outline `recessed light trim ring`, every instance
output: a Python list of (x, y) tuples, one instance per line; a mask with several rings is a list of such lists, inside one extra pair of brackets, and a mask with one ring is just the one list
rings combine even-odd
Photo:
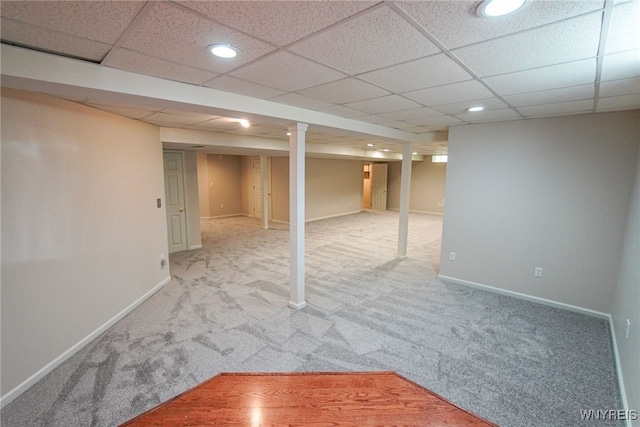
[(210, 53), (217, 57), (228, 59), (233, 58), (240, 54), (240, 50), (229, 44), (219, 43), (213, 44), (208, 46), (207, 49)]
[(476, 13), (479, 17), (488, 18), (494, 18), (510, 14), (523, 7), (527, 0), (483, 0), (476, 9)]

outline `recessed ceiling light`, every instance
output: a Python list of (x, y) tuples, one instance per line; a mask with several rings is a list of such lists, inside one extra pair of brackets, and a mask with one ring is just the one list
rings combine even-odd
[(237, 121), (241, 126), (246, 128), (250, 127), (250, 122), (248, 120), (244, 119), (238, 119)]
[(473, 106), (471, 107), (466, 108), (466, 111), (473, 112), (477, 112), (485, 110), (483, 106)]
[(388, 152), (391, 150), (387, 148), (385, 149), (384, 149), (381, 151)]
[(412, 152), (412, 155), (416, 155), (419, 153), (416, 152)]
[(369, 147), (373, 147), (375, 145), (372, 143), (367, 143), (366, 145)]
[(207, 49), (214, 55), (221, 58), (233, 58), (238, 55), (240, 51), (236, 48), (228, 44), (216, 44), (210, 45)]
[(481, 17), (497, 17), (506, 15), (516, 11), (524, 5), (526, 0), (483, 0), (476, 10), (476, 14)]

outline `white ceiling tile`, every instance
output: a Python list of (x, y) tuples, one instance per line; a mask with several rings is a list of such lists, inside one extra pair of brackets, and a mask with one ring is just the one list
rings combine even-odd
[(385, 5), (371, 10), (355, 18), (321, 33), (312, 36), (297, 44), (293, 45), (290, 49), (295, 52), (350, 74), (357, 74), (392, 65), (440, 52), (438, 48), (429, 41), (405, 20)]
[(419, 119), (407, 120), (408, 123), (413, 124), (417, 126), (423, 126), (446, 125), (453, 125), (463, 123), (463, 121), (453, 116), (442, 115), (442, 116), (431, 117)]
[(495, 98), (479, 99), (480, 100), (467, 101), (443, 105), (433, 106), (433, 109), (445, 114), (460, 114), (465, 112), (465, 109), (471, 106), (480, 106), (484, 107), (485, 111), (492, 110), (498, 110), (508, 108), (508, 105), (499, 99), (494, 97)]
[(415, 126), (409, 123), (402, 121), (393, 121), (389, 122), (385, 122), (381, 125), (388, 127), (402, 130), (415, 127)]
[[(225, 72), (253, 60), (274, 50), (272, 46), (233, 29), (206, 19), (192, 12), (187, 11), (169, 2), (153, 2), (154, 6), (121, 44), (124, 47), (155, 57), (196, 68), (219, 72)], [(241, 50), (241, 54), (232, 59), (226, 59), (216, 58), (207, 51), (207, 46), (217, 43), (228, 43)]]
[(344, 105), (349, 108), (373, 114), (383, 113), (395, 111), (404, 110), (421, 107), (422, 106), (410, 100), (397, 95), (390, 95), (381, 97), (347, 104)]
[(454, 50), (454, 54), (473, 71), (480, 76), (490, 76), (578, 60), (597, 56), (599, 41), (599, 31), (602, 19), (599, 14), (592, 14), (539, 28)]
[(507, 102), (516, 107), (521, 107), (564, 102), (589, 99), (594, 97), (595, 84), (584, 85), (546, 90), (513, 95), (508, 95), (503, 97)]
[(564, 64), (556, 65), (492, 77), (483, 79), (489, 85), (501, 96), (506, 95), (538, 91), (593, 83), (595, 81), (596, 65), (596, 59), (588, 59)]
[(391, 67), (382, 69), (359, 75), (358, 78), (371, 82), (397, 93), (447, 84), (472, 79), (472, 76), (446, 55), (442, 53)]
[(211, 131), (225, 131), (235, 129), (240, 125), (226, 118), (216, 118), (211, 120), (187, 126), (186, 127), (190, 129), (206, 130)]
[(515, 111), (511, 109), (504, 109), (500, 110), (495, 110), (475, 112), (465, 112), (460, 114), (456, 114), (455, 117), (470, 123), (475, 123), (495, 121), (521, 119), (522, 117)]
[(355, 118), (355, 120), (368, 122), (369, 123), (379, 124), (384, 123), (389, 121), (389, 119), (388, 118), (373, 114), (369, 115), (368, 115)]
[(267, 7), (263, 2), (235, 1), (179, 1), (182, 5), (198, 11), (217, 21), (283, 47), (284, 46), (351, 16), (375, 4), (373, 1), (339, 2), (291, 1), (277, 2), (270, 2)]
[(403, 96), (414, 100), (426, 106), (442, 105), (451, 103), (481, 99), (492, 97), (493, 95), (489, 90), (476, 80), (468, 81), (404, 93)]
[(97, 104), (93, 104), (87, 101), (86, 105), (105, 111), (113, 113), (121, 116), (128, 117), (134, 119), (140, 119), (150, 115), (154, 113), (144, 109), (139, 109), (133, 108), (129, 106), (120, 106)]
[(390, 92), (354, 78), (347, 78), (302, 90), (299, 92), (305, 95), (335, 104), (343, 104), (382, 96), (390, 94)]
[(624, 96), (603, 97), (599, 98), (597, 106), (597, 111), (607, 111), (624, 110), (631, 109), (640, 108), (640, 93), (634, 93), (636, 94), (622, 95)]
[(634, 78), (617, 80), (602, 82), (600, 86), (599, 95), (601, 97), (605, 97), (627, 95), (640, 93), (640, 77), (636, 77)]
[(615, 80), (636, 77), (640, 76), (640, 50), (634, 50), (615, 54), (605, 55), (603, 62), (601, 81)]
[(205, 86), (219, 90), (262, 99), (266, 99), (284, 94), (284, 91), (272, 88), (237, 78), (227, 75), (223, 75), (205, 83), (204, 84)]
[(260, 84), (272, 87), (286, 91), (295, 91), (343, 78), (345, 75), (337, 71), (284, 51), (281, 51), (276, 53), (231, 73), (234, 76)]
[(518, 32), (583, 14), (600, 9), (604, 6), (604, 0), (584, 0), (580, 1), (529, 1), (523, 9), (511, 15), (495, 19), (479, 18), (474, 11), (479, 2), (475, 1), (414, 1), (398, 2), (399, 6), (443, 44), (450, 49)]
[(80, 58), (93, 61), (100, 61), (106, 56), (110, 49), (111, 45), (100, 42), (65, 34), (50, 30), (22, 23), (8, 19), (2, 18), (0, 26), (2, 31), (2, 42), (10, 42), (27, 47), (33, 46), (46, 51), (55, 52)]
[(594, 100), (581, 100), (579, 101), (575, 101), (552, 104), (539, 105), (535, 106), (523, 107), (518, 108), (518, 111), (527, 117), (537, 117), (550, 116), (562, 114), (583, 113), (592, 111), (594, 106)]
[(286, 104), (308, 109), (315, 110), (322, 108), (325, 108), (333, 104), (326, 102), (320, 100), (307, 97), (297, 93), (289, 93), (271, 98), (270, 101), (279, 103)]
[(348, 118), (359, 117), (367, 114), (341, 105), (334, 105), (329, 107), (319, 109), (318, 111), (342, 117)]
[[(128, 1), (2, 1), (2, 16), (11, 19), (31, 24), (42, 28), (101, 42), (111, 44), (116, 43), (129, 25), (144, 6), (146, 2)], [(5, 37), (5, 30), (3, 21), (3, 40)]]
[[(447, 131), (448, 126), (444, 125), (434, 125), (430, 126), (416, 126), (409, 128), (403, 130), (414, 133), (419, 134), (427, 133), (435, 131)], [(465, 122), (463, 122), (459, 120), (457, 120), (456, 124), (461, 124)]]
[(143, 74), (166, 79), (195, 84), (201, 84), (217, 76), (217, 73), (194, 68), (145, 55), (137, 52), (126, 49), (117, 49), (104, 61), (103, 65), (112, 67), (136, 73)]
[(607, 38), (605, 46), (605, 53), (607, 54), (636, 49), (640, 49), (640, 2), (634, 1), (615, 7), (613, 10)]
[(197, 114), (193, 115), (188, 115), (171, 113), (160, 111), (161, 112), (156, 112), (141, 119), (142, 121), (160, 126), (175, 127), (182, 127), (198, 123), (218, 116)]
[(422, 108), (417, 108), (392, 112), (382, 113), (380, 115), (387, 118), (395, 120), (403, 120), (417, 119), (427, 117), (440, 116), (441, 113), (432, 109), (425, 107), (420, 107)]

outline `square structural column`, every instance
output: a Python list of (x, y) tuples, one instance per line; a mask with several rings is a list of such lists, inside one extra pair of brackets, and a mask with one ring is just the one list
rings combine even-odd
[(408, 233), (408, 225), (410, 198), (411, 171), (412, 167), (412, 152), (410, 143), (405, 142), (403, 145), (402, 157), (401, 176), (401, 188), (400, 195), (399, 218), (398, 246), (397, 257), (399, 259), (407, 259)]
[(262, 198), (262, 210), (263, 228), (268, 230), (269, 226), (269, 198), (270, 196), (268, 184), (268, 158), (265, 156), (260, 156), (261, 176)]
[(305, 144), (305, 135), (308, 125), (301, 123), (297, 123), (289, 127), (290, 137), (289, 160), (289, 199), (290, 211), (289, 215), (290, 237), (290, 296), (289, 307), (300, 310), (306, 306), (305, 295)]

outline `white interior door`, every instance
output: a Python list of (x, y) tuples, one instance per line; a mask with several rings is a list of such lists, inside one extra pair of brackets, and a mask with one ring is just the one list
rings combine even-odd
[[(261, 158), (253, 158), (253, 171), (252, 175), (253, 195), (253, 209), (255, 218), (263, 218), (263, 186), (261, 166)], [(267, 176), (270, 181), (270, 159), (267, 159)], [(271, 208), (270, 197), (268, 205), (269, 207), (268, 218), (271, 219), (271, 214), (270, 210)], [(269, 192), (268, 187), (265, 191)], [(270, 186), (268, 182), (266, 186)]]
[(183, 158), (182, 153), (168, 152), (164, 152), (165, 203), (166, 207), (168, 239), (168, 247), (169, 253), (186, 250), (187, 246), (186, 221), (183, 164)]
[(387, 182), (388, 164), (379, 164), (373, 163), (371, 170), (371, 209), (386, 210), (387, 206)]

